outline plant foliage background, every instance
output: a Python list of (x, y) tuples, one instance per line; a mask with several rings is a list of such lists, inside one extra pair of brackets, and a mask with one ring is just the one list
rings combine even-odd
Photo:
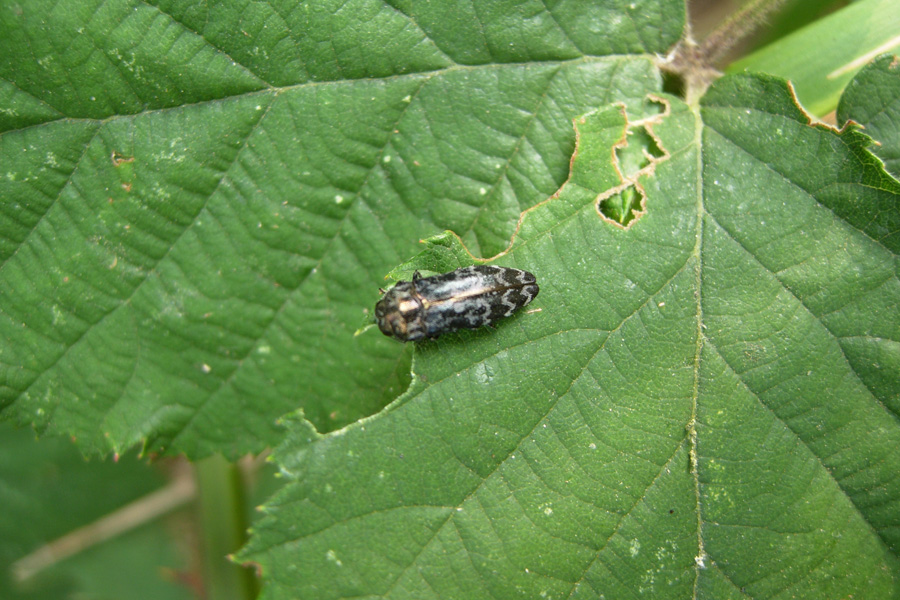
[[(147, 453), (237, 456), (271, 447), (288, 484), (267, 504), (241, 559), (261, 564), (265, 597), (711, 597), (900, 597), (900, 468), (899, 184), (871, 152), (872, 139), (851, 125), (839, 131), (810, 123), (781, 79), (743, 74), (722, 79), (694, 106), (664, 93), (656, 61), (683, 35), (681, 1), (558, 3), (291, 2), (21, 3), (0, 10), (0, 309), (0, 416), (43, 432), (66, 435), (86, 454), (120, 453), (137, 444)], [(412, 348), (360, 328), (394, 267), (444, 270), (496, 254), (498, 263), (533, 271), (542, 287), (533, 308), (492, 329), (451, 335)], [(842, 103), (841, 121), (854, 118), (889, 151), (898, 135), (881, 117), (898, 85), (894, 63), (884, 58), (858, 77)], [(634, 220), (622, 228), (607, 207), (636, 198)]]

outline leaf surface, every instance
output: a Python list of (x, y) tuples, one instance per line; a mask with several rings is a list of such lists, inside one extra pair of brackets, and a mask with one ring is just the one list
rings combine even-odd
[[(900, 188), (868, 151), (868, 138), (851, 128), (841, 133), (809, 122), (782, 79), (735, 75), (715, 83), (696, 110), (668, 97), (655, 102), (666, 110), (637, 121), (616, 105), (576, 119), (579, 140), (569, 179), (556, 196), (526, 213), (512, 249), (496, 262), (535, 272), (542, 291), (527, 311), (488, 331), (466, 332), (417, 346), (411, 387), (395, 404), (373, 418), (321, 437), (300, 420), (274, 457), (292, 482), (269, 503), (242, 558), (260, 563), (267, 582), (265, 597), (504, 598), (691, 598), (900, 598), (900, 474), (897, 367), (900, 290), (897, 275)], [(646, 211), (623, 228), (597, 210), (609, 189), (640, 186)], [(618, 160), (624, 140), (656, 139), (663, 155), (630, 175)]]
[(441, 2), (257, 3), (138, 2), (119, 0), (62, 5), (47, 1), (30, 2), (0, 13), (0, 96), (10, 104), (1, 114), (0, 335), (11, 343), (0, 346), (0, 408), (3, 418), (74, 437), (85, 451), (120, 451), (138, 443), (153, 451), (235, 455), (264, 449), (282, 439), (276, 418), (300, 406), (317, 429), (326, 432), (379, 410), (408, 386), (411, 351), (377, 334), (352, 336), (368, 318), (386, 272), (416, 252), (418, 240), (448, 229), (461, 234), (473, 252), (491, 256), (507, 247), (521, 212), (550, 196), (565, 181), (574, 140), (570, 119), (613, 98), (636, 106), (660, 83), (650, 57), (664, 52), (680, 36), (684, 5), (677, 0), (562, 4)]
[[(239, 454), (282, 442), (275, 459), (291, 483), (270, 502), (243, 557), (262, 564), (268, 597), (511, 597), (898, 598), (900, 323), (898, 184), (870, 152), (870, 137), (810, 124), (781, 80), (733, 76), (714, 85), (698, 108), (662, 96), (653, 56), (665, 54), (682, 33), (682, 1), (587, 3), (348, 3), (28, 2), (0, 13), (0, 190), (0, 391), (1, 417), (74, 438), (84, 451), (107, 452), (142, 443), (148, 451)], [(542, 292), (532, 305), (491, 329), (459, 333), (414, 348), (359, 329), (366, 321), (387, 273), (497, 256), (496, 262), (536, 273)], [(280, 424), (275, 419), (299, 407), (303, 412)]]

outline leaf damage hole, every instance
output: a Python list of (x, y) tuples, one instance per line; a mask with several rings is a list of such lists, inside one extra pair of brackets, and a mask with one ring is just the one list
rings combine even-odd
[(657, 161), (665, 155), (654, 138), (643, 125), (627, 132), (626, 146), (616, 146), (615, 153), (620, 172), (625, 180), (632, 180), (655, 160)]
[(122, 154), (114, 150), (111, 155), (111, 159), (112, 163), (115, 167), (119, 167), (120, 165), (129, 163), (133, 163), (135, 159), (133, 156), (129, 157)]
[(646, 213), (646, 193), (638, 178), (653, 176), (656, 165), (667, 160), (670, 156), (653, 130), (653, 126), (662, 122), (670, 113), (670, 103), (661, 97), (647, 96), (647, 108), (658, 107), (658, 111), (644, 110), (653, 114), (640, 120), (630, 121), (623, 105), (622, 111), (626, 119), (625, 130), (622, 139), (613, 146), (613, 164), (622, 184), (609, 190), (598, 197), (596, 207), (599, 215), (608, 222), (625, 229), (629, 228)]
[(645, 206), (646, 196), (639, 184), (629, 185), (623, 189), (614, 190), (610, 195), (598, 201), (598, 210), (605, 218), (626, 229), (634, 220), (646, 213)]

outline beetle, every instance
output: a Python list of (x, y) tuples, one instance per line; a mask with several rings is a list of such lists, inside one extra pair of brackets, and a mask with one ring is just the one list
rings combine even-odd
[(538, 295), (539, 287), (533, 274), (518, 269), (488, 265), (477, 265), (461, 268), (451, 272), (422, 278), (416, 270), (411, 281), (401, 281), (385, 293), (375, 307), (375, 319), (382, 333), (404, 342), (438, 337), (443, 334), (463, 329), (473, 329), (489, 325), (502, 318), (507, 317), (528, 304)]

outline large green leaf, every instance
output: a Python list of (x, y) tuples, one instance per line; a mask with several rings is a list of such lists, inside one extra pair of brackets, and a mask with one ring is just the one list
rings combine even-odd
[[(0, 359), (0, 408), (3, 418), (74, 436), (85, 451), (120, 450), (140, 441), (152, 450), (241, 453), (284, 440), (275, 458), (291, 484), (270, 503), (243, 558), (262, 564), (268, 597), (728, 597), (899, 598), (900, 381), (898, 185), (868, 151), (869, 137), (810, 125), (781, 81), (748, 76), (723, 80), (695, 108), (662, 97), (653, 55), (663, 55), (681, 34), (684, 7), (677, 1), (312, 3), (52, 2), (35, 0), (0, 10)], [(497, 262), (534, 271), (543, 289), (533, 305), (491, 330), (459, 333), (417, 346), (401, 346), (372, 329), (356, 337), (390, 269), (441, 265), (499, 254)], [(304, 410), (283, 429), (275, 418), (298, 407)], [(577, 153), (570, 119), (596, 109), (580, 120)], [(423, 237), (430, 240), (423, 255), (407, 263)], [(387, 411), (373, 414), (409, 386)]]
[(104, 452), (143, 443), (151, 450), (180, 451), (195, 456), (260, 450), (282, 439), (275, 419), (299, 406), (319, 431), (328, 431), (379, 410), (408, 386), (411, 351), (373, 331), (354, 338), (376, 298), (385, 273), (415, 252), (418, 239), (449, 229), (460, 234), (473, 252), (490, 256), (508, 246), (521, 211), (549, 197), (565, 180), (574, 143), (571, 118), (613, 99), (635, 107), (660, 84), (651, 57), (665, 52), (681, 34), (684, 14), (681, 0), (543, 4), (538, 2), (240, 2), (215, 3), (130, 1), (61, 3), (36, 0), (0, 10), (0, 126), (0, 197), (0, 337), (0, 409), (4, 418), (75, 437), (83, 449)]
[[(411, 387), (404, 396), (378, 416), (320, 437), (301, 418), (274, 457), (293, 481), (269, 503), (242, 558), (261, 563), (268, 598), (811, 598), (900, 598), (900, 339), (898, 259), (900, 244), (900, 188), (868, 151), (866, 135), (810, 124), (783, 80), (736, 75), (714, 84), (698, 108), (665, 98), (666, 111), (640, 123), (616, 105), (578, 119), (579, 141), (569, 180), (557, 196), (526, 214), (512, 250), (498, 261), (535, 272), (542, 288), (531, 313), (517, 315), (494, 330), (457, 334), (417, 346)], [(635, 185), (642, 187), (646, 212), (625, 229), (597, 212), (608, 190)], [(661, 156), (649, 151), (641, 173), (613, 167), (623, 141), (655, 140)]]

